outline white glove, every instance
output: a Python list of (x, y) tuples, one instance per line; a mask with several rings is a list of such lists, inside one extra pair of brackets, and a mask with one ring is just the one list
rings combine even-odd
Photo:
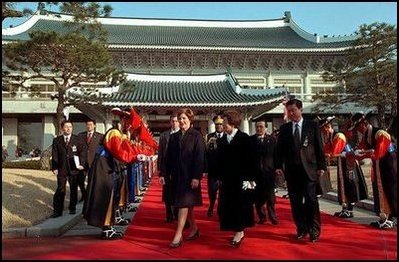
[(154, 156), (150, 156), (150, 160), (152, 161), (154, 161), (159, 157), (156, 155), (152, 155)]
[(138, 154), (137, 156), (137, 160), (140, 161), (146, 161), (147, 157), (146, 155), (142, 154)]
[(346, 157), (346, 152), (342, 152), (340, 155), (340, 157)]
[(361, 155), (363, 150), (358, 149), (354, 151), (354, 154), (357, 156)]
[(244, 190), (251, 189), (255, 189), (256, 185), (255, 181), (243, 181), (242, 189)]

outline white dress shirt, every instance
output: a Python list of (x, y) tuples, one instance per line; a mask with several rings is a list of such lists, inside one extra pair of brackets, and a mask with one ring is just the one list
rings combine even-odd
[(293, 136), (294, 136), (296, 125), (297, 124), (298, 124), (299, 132), (299, 136), (301, 139), (302, 135), (302, 130), (303, 122), (303, 118), (300, 118), (302, 119), (298, 122), (292, 121), (292, 132)]
[(63, 138), (64, 136), (64, 142), (66, 142), (67, 137), (68, 139), (68, 144), (70, 142), (71, 136), (72, 135), (67, 135), (66, 137), (64, 134)]
[(238, 130), (237, 128), (233, 128), (233, 130), (231, 134), (227, 134), (227, 140), (229, 144), (230, 144), (230, 143), (236, 134)]

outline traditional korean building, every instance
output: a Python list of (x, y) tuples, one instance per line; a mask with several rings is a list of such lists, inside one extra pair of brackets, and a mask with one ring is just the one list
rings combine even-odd
[[(311, 109), (314, 105), (313, 94), (325, 92), (336, 87), (336, 83), (325, 83), (320, 74), (334, 61), (343, 59), (355, 36), (328, 37), (310, 33), (300, 28), (291, 16), (291, 12), (285, 12), (283, 17), (269, 20), (244, 20), (236, 21), (126, 18), (113, 17), (98, 19), (108, 32), (108, 48), (117, 66), (129, 74), (129, 78), (134, 85), (127, 85), (116, 88), (108, 88), (105, 83), (87, 83), (81, 87), (98, 86), (98, 93), (108, 93), (102, 105), (96, 105), (87, 101), (78, 102), (80, 91), (76, 89), (69, 92), (70, 99), (75, 99), (76, 107), (70, 109), (70, 119), (75, 122), (75, 132), (83, 131), (86, 116), (96, 119), (98, 131), (103, 132), (107, 129), (112, 119), (108, 111), (115, 106), (133, 106), (145, 116), (155, 134), (166, 129), (169, 116), (172, 111), (178, 108), (187, 106), (193, 108), (197, 116), (196, 127), (205, 133), (213, 129), (211, 118), (217, 111), (232, 108), (239, 110), (243, 116), (242, 128), (250, 134), (254, 133), (254, 124), (252, 120), (260, 116), (265, 117), (269, 125), (269, 131), (282, 123), (283, 108), (281, 101), (284, 95), (283, 85), (290, 94), (304, 100), (304, 116), (312, 114)], [(55, 134), (54, 121), (57, 103), (50, 98), (56, 91), (53, 83), (43, 80), (31, 80), (25, 84), (41, 92), (35, 96), (20, 89), (14, 93), (2, 92), (2, 133), (3, 143), (11, 153), (17, 145), (29, 150), (33, 146), (44, 148), (50, 145)], [(72, 16), (42, 11), (35, 14), (23, 24), (10, 28), (2, 29), (2, 46), (11, 41), (29, 39), (29, 33), (36, 30), (65, 32), (64, 22)], [(348, 108), (339, 113), (348, 113), (354, 109)]]

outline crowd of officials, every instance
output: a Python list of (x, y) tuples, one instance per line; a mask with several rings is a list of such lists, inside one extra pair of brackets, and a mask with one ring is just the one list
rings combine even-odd
[[(374, 211), (380, 218), (370, 225), (384, 229), (396, 227), (397, 207), (397, 179), (396, 150), (388, 133), (382, 129), (373, 127), (363, 113), (354, 114), (343, 130), (335, 131), (332, 126), (334, 116), (315, 121), (302, 118), (302, 101), (291, 98), (285, 105), (289, 122), (282, 125), (278, 131), (268, 135), (266, 121), (261, 119), (255, 122), (256, 132), (252, 137), (239, 129), (241, 121), (239, 112), (232, 110), (220, 111), (213, 119), (216, 131), (205, 136), (193, 127), (194, 112), (186, 107), (170, 116), (170, 129), (160, 134), (159, 147), (149, 132), (147, 125), (133, 109), (124, 110), (116, 109), (112, 112), (120, 119), (103, 135), (95, 131), (95, 121), (90, 120), (86, 123), (87, 131), (76, 136), (72, 134), (72, 122), (64, 121), (62, 128), (63, 134), (53, 140), (53, 171), (57, 176), (58, 187), (54, 196), (54, 217), (62, 215), (66, 181), (71, 185), (70, 213), (76, 213), (77, 187), (81, 188), (84, 203), (83, 214), (88, 224), (103, 228), (102, 237), (106, 239), (120, 238), (123, 234), (114, 229), (113, 224), (126, 225), (130, 222), (122, 217), (122, 211), (132, 211), (135, 194), (134, 185), (146, 174), (147, 180), (156, 168), (159, 175), (159, 181), (163, 186), (162, 200), (165, 204), (166, 223), (176, 222), (176, 229), (169, 247), (176, 248), (182, 246), (183, 240), (192, 241), (200, 237), (200, 230), (195, 219), (195, 207), (203, 205), (200, 180), (206, 176), (209, 201), (207, 217), (217, 215), (220, 225), (220, 230), (233, 232), (229, 245), (239, 247), (244, 238), (246, 228), (269, 221), (273, 225), (279, 224), (275, 192), (278, 181), (285, 180), (291, 207), (292, 217), (296, 228), (295, 237), (300, 240), (308, 236), (311, 242), (317, 242), (322, 232), (318, 197), (329, 191), (328, 185), (330, 175), (329, 166), (331, 161), (337, 162), (338, 200), (343, 209), (336, 212), (335, 216), (342, 218), (354, 217), (353, 208), (356, 202), (367, 198), (367, 187), (359, 161), (369, 157), (372, 161), (372, 174), (371, 178), (374, 201)], [(87, 191), (84, 187), (85, 177), (89, 177)], [(190, 229), (187, 237), (183, 237), (184, 228)]]

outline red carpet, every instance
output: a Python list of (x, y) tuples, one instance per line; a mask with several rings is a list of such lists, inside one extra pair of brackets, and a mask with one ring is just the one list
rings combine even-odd
[[(93, 243), (71, 248), (66, 247), (62, 252), (51, 252), (45, 255), (36, 256), (31, 259), (136, 259), (140, 260), (147, 259), (254, 259), (262, 260), (279, 259), (338, 259), (397, 260), (397, 231), (383, 231), (342, 219), (336, 218), (327, 214), (322, 213), (322, 232), (319, 243), (310, 243), (308, 239), (300, 241), (294, 239), (295, 233), (295, 227), (291, 217), (289, 201), (278, 197), (276, 209), (280, 223), (277, 227), (270, 224), (258, 225), (247, 230), (242, 244), (237, 250), (228, 245), (233, 233), (219, 231), (219, 225), (216, 217), (208, 218), (206, 212), (208, 205), (208, 200), (206, 190), (206, 178), (202, 182), (204, 205), (194, 210), (200, 232), (200, 238), (193, 241), (183, 241), (183, 246), (174, 250), (168, 247), (173, 237), (176, 224), (169, 224), (165, 223), (164, 205), (161, 201), (161, 188), (155, 176), (131, 224), (128, 228), (123, 239), (111, 241), (101, 241), (93, 239)], [(185, 231), (183, 236), (187, 237), (189, 232)]]

